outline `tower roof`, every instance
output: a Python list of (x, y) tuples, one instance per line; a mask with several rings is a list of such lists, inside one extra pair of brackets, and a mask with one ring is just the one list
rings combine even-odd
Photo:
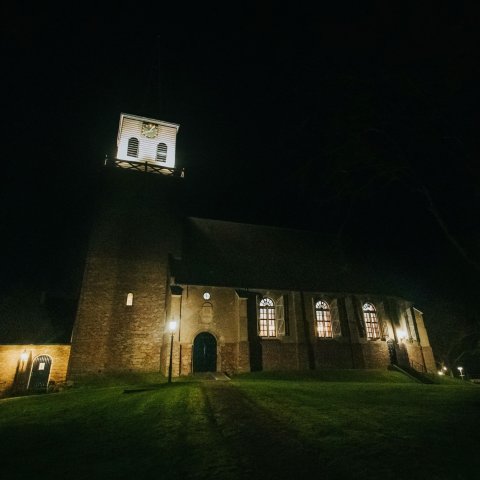
[(156, 119), (140, 116), (121, 112), (120, 117), (120, 127), (122, 122), (125, 117), (146, 122), (150, 122), (159, 124), (164, 126), (177, 128), (176, 129), (178, 133), (180, 126), (180, 125), (175, 123), (163, 121), (163, 120)]

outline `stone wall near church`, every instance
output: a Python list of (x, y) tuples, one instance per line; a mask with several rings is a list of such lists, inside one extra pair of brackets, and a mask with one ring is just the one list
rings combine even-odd
[[(34, 359), (39, 355), (49, 355), (52, 359), (49, 381), (57, 383), (65, 381), (70, 351), (70, 344), (57, 344), (55, 345), (0, 345), (0, 396), (18, 393), (23, 393), (26, 389), (30, 373)], [(27, 355), (27, 360), (23, 362), (20, 357), (24, 351)]]

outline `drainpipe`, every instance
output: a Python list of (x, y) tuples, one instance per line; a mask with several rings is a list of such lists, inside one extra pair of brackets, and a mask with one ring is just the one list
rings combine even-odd
[(304, 334), (306, 343), (307, 351), (308, 365), (310, 370), (315, 370), (315, 357), (314, 350), (312, 344), (310, 340), (310, 331), (307, 319), (306, 313), (304, 293), (303, 291), (300, 291), (301, 305), (302, 318), (304, 329)]

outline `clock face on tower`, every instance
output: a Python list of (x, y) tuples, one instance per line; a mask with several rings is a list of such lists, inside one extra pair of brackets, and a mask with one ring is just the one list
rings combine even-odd
[(159, 129), (157, 124), (151, 123), (145, 123), (145, 121), (142, 125), (142, 129), (141, 131), (142, 135), (148, 138), (154, 138), (158, 135), (158, 131)]

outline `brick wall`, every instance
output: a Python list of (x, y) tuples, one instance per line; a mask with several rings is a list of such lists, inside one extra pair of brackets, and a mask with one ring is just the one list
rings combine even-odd
[(179, 375), (187, 375), (191, 374), (192, 368), (192, 352), (193, 348), (191, 344), (181, 344), (181, 361)]
[(262, 362), (263, 370), (267, 371), (270, 370), (294, 370), (298, 369), (297, 350), (296, 344), (290, 343), (283, 343), (277, 340), (262, 340)]
[(220, 348), (220, 352), (221, 364), (217, 366), (217, 369), (228, 374), (232, 374), (237, 372), (238, 358), (238, 348), (236, 343), (229, 343), (223, 344)]
[[(58, 344), (56, 345), (0, 345), (0, 396), (7, 395), (11, 393), (20, 392), (26, 388), (33, 361), (39, 355), (49, 355), (52, 359), (49, 381), (62, 382), (66, 379), (68, 361), (70, 353), (70, 344)], [(29, 358), (23, 363), (20, 357), (24, 350)]]
[(328, 340), (320, 339), (316, 339), (314, 351), (315, 353), (315, 368), (353, 368), (352, 352), (349, 344), (332, 339)]
[(247, 341), (243, 341), (238, 343), (238, 349), (237, 373), (241, 373), (250, 372), (250, 364), (249, 349), (249, 345)]
[(360, 345), (362, 351), (364, 366), (363, 364), (363, 368), (369, 369), (374, 368), (386, 368), (390, 363), (390, 357), (388, 351), (387, 343), (384, 341), (369, 341)]
[[(123, 259), (119, 261), (108, 258), (90, 257), (73, 335), (70, 371), (72, 375), (79, 373), (101, 373), (111, 371), (158, 371), (160, 363), (160, 351), (165, 313), (164, 308), (166, 281), (166, 262), (153, 262), (137, 259)], [(133, 303), (130, 307), (126, 305), (127, 294), (133, 292)]]

